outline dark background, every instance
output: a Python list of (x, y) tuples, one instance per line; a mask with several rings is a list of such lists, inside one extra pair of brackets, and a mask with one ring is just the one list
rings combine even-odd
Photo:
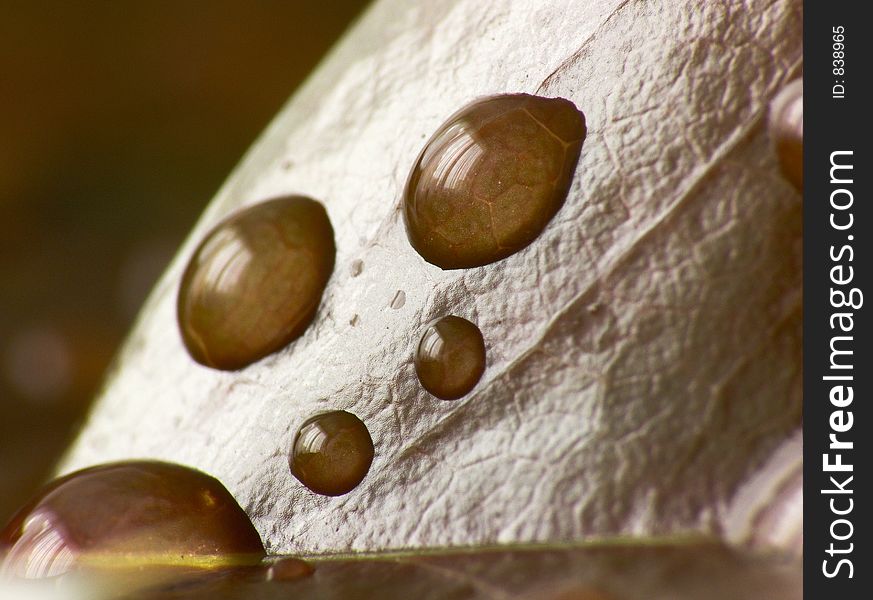
[(365, 4), (364, 0), (242, 2), (238, 0), (120, 1), (0, 1), (0, 526), (49, 474), (53, 463), (72, 437), (98, 387), (104, 371), (149, 290), (190, 227), (237, 160)]

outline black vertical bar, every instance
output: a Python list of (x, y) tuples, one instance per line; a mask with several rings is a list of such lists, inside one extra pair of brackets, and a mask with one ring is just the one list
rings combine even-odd
[(871, 238), (873, 234), (873, 219), (871, 215), (870, 120), (873, 104), (868, 78), (873, 69), (873, 28), (863, 14), (870, 4), (850, 0), (807, 2), (804, 6), (804, 596), (811, 599), (873, 599), (873, 537), (869, 532), (870, 490), (873, 483), (870, 411), (873, 364), (870, 360), (871, 327), (865, 294), (870, 292)]

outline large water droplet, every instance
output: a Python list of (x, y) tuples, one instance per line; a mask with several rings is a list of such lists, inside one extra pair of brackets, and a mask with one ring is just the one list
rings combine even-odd
[(330, 496), (337, 496), (347, 493), (356, 487), (368, 472), (374, 456), (374, 446), (368, 430), (364, 423), (354, 415), (345, 411), (334, 411), (317, 415), (307, 420), (300, 428), (293, 443), (289, 463), (293, 475), (308, 488), (317, 493)]
[(178, 320), (184, 342), (192, 357), (203, 365), (230, 370), (241, 368), (283, 347), (301, 335), (314, 317), (324, 289), (334, 267), (335, 247), (332, 228), (324, 207), (314, 200), (299, 196), (290, 196), (264, 202), (236, 213), (215, 227), (196, 249), (183, 276), (178, 299)]
[(469, 321), (457, 316), (446, 316), (435, 321), (427, 326), (420, 340), (415, 357), (415, 366), (418, 377), (424, 388), (436, 397), (446, 400), (457, 399), (469, 393), (475, 386), (484, 372), (486, 351), (482, 334), (478, 327)]
[(265, 555), (261, 540), (245, 513), (220, 482), (204, 473), (183, 466), (153, 461), (129, 461), (93, 467), (70, 474), (51, 483), (17, 513), (0, 534), (1, 574), (24, 578), (39, 578), (60, 575), (74, 567), (113, 568), (168, 566), (212, 567), (256, 563)]
[(464, 268), (485, 265), (506, 257), (529, 245), (543, 230), (565, 201), (586, 133), (585, 117), (569, 100), (518, 94), (487, 97), (475, 102), (456, 113), (437, 130), (421, 152), (409, 176), (404, 194), (404, 217), (410, 243), (425, 260), (444, 269)]

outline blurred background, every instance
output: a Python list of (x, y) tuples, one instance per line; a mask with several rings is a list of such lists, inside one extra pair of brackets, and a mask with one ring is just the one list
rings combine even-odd
[(239, 0), (61, 1), (0, 0), (0, 527), (49, 475), (57, 456), (69, 442), (99, 386), (103, 374), (149, 290), (223, 179), (299, 84), (367, 3), (363, 0), (243, 2)]

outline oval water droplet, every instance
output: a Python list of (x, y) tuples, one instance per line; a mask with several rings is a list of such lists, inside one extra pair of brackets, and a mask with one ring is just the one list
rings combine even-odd
[(486, 363), (486, 351), (483, 337), (478, 327), (470, 321), (457, 316), (446, 316), (435, 321), (427, 326), (420, 340), (415, 357), (415, 367), (419, 380), (424, 388), (439, 399), (450, 400), (457, 399), (469, 393), (476, 385), (484, 372)]
[(215, 567), (238, 564), (257, 564), (265, 554), (259, 536), (243, 510), (219, 481), (201, 472), (183, 466), (153, 461), (129, 461), (93, 467), (70, 474), (51, 483), (17, 513), (0, 534), (1, 574), (24, 578), (40, 578), (60, 575), (77, 566), (98, 568), (162, 566)]
[(215, 368), (229, 370), (241, 368), (283, 347), (301, 335), (313, 319), (334, 266), (335, 250), (333, 231), (324, 207), (316, 201), (302, 196), (290, 196), (264, 202), (234, 214), (214, 228), (196, 249), (183, 276), (178, 298), (178, 320), (184, 342), (191, 356), (200, 363)]
[(292, 446), (289, 462), (292, 474), (309, 489), (322, 495), (333, 496), (343, 495), (356, 487), (368, 472), (374, 456), (374, 448), (371, 436), (365, 424), (353, 414), (345, 411), (333, 411), (311, 417), (299, 429)]
[(585, 116), (569, 100), (510, 93), (480, 99), (451, 116), (428, 141), (411, 170), (404, 193), (404, 218), (410, 243), (425, 260), (444, 269), (452, 269), (482, 266), (506, 257), (529, 245), (543, 230), (565, 201), (586, 133)]
[(304, 560), (293, 557), (285, 557), (273, 561), (266, 570), (265, 579), (269, 581), (295, 581), (309, 576), (313, 574), (315, 570), (312, 564)]
[(773, 101), (771, 105), (769, 120), (770, 133), (775, 145), (781, 169), (786, 178), (800, 191), (803, 187), (803, 79), (797, 79), (783, 88)]
[(364, 264), (362, 260), (356, 258), (350, 265), (350, 274), (353, 279), (358, 276), (362, 273), (364, 268)]

